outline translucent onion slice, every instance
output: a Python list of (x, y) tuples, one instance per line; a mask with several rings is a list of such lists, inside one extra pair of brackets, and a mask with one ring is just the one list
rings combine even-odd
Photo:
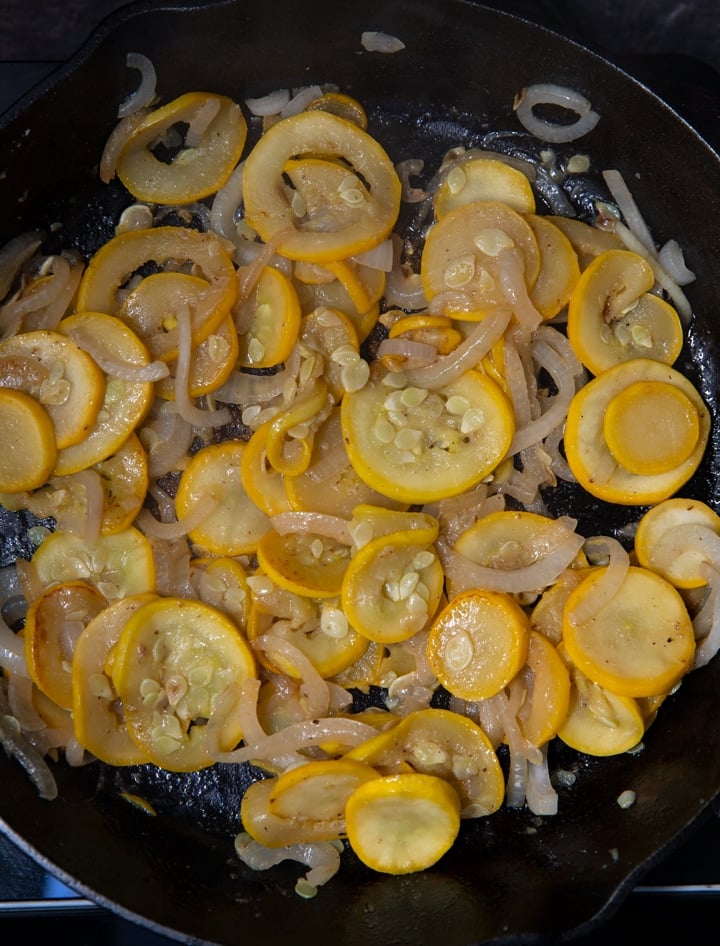
[(537, 763), (533, 761), (529, 762), (527, 773), (526, 799), (528, 807), (533, 814), (544, 816), (557, 814), (558, 808), (558, 795), (551, 782), (548, 764), (548, 748), (546, 744), (541, 750), (542, 754), (542, 761)]
[(435, 544), (447, 578), (458, 593), (471, 588), (481, 588), (512, 593), (537, 592), (551, 585), (570, 564), (583, 546), (584, 538), (575, 532), (576, 521), (567, 517), (560, 517), (544, 530), (544, 536), (538, 536), (538, 549), (540, 556), (528, 566), (508, 570), (478, 565), (450, 548), (442, 536)]
[(135, 52), (129, 52), (126, 57), (126, 66), (140, 71), (140, 83), (136, 89), (121, 102), (118, 108), (118, 118), (123, 118), (149, 106), (155, 97), (156, 92), (157, 76), (153, 62), (145, 55)]
[(2, 617), (0, 617), (0, 666), (14, 674), (25, 677), (29, 677), (25, 656), (23, 640), (11, 629)]
[(405, 372), (409, 384), (435, 389), (440, 388), (456, 380), (468, 369), (478, 364), (502, 336), (510, 320), (510, 309), (499, 308), (478, 322), (476, 328), (449, 354), (437, 357), (433, 363), (427, 367), (409, 369)]
[(176, 365), (175, 388), (175, 401), (179, 414), (190, 424), (199, 428), (223, 426), (231, 421), (230, 409), (224, 408), (217, 410), (203, 409), (194, 405), (190, 396), (190, 367), (192, 351), (190, 314), (187, 307), (179, 306), (176, 312), (178, 332), (178, 355)]
[(48, 800), (54, 800), (58, 794), (58, 788), (54, 777), (47, 763), (40, 753), (27, 739), (21, 731), (18, 721), (10, 714), (5, 687), (0, 684), (0, 744), (9, 757), (16, 759), (23, 768), (38, 791), (41, 798)]
[(280, 637), (270, 634), (263, 634), (253, 640), (253, 647), (262, 651), (271, 658), (279, 656), (283, 662), (288, 661), (301, 679), (301, 685), (300, 690), (308, 717), (315, 718), (328, 715), (330, 703), (330, 697), (328, 685), (305, 654), (291, 642)]
[(608, 561), (603, 574), (594, 587), (594, 593), (584, 597), (583, 601), (568, 614), (568, 619), (571, 624), (576, 626), (587, 622), (597, 615), (614, 597), (620, 589), (628, 573), (630, 562), (629, 554), (619, 541), (610, 536), (597, 536), (589, 538), (585, 541), (585, 550), (591, 561), (599, 556), (607, 557)]
[(352, 539), (349, 522), (341, 517), (310, 511), (288, 511), (271, 517), (271, 524), (275, 531), (282, 535), (293, 533), (310, 533), (327, 538), (331, 538), (342, 544), (352, 546)]
[[(592, 108), (591, 102), (582, 94), (571, 88), (552, 83), (538, 83), (522, 89), (515, 102), (514, 107), (518, 120), (529, 133), (541, 140), (555, 144), (569, 143), (587, 134), (595, 127), (600, 117)], [(534, 112), (535, 108), (543, 105), (558, 106), (573, 112), (578, 116), (576, 121), (566, 124), (550, 122), (538, 117)]]
[(257, 760), (271, 762), (279, 756), (313, 746), (320, 746), (324, 743), (340, 744), (351, 747), (377, 734), (377, 730), (372, 726), (356, 719), (339, 717), (307, 720), (293, 723), (276, 733), (269, 735), (255, 743), (246, 745), (230, 752), (212, 751), (213, 758), (218, 762), (239, 763)]
[(542, 440), (563, 422), (575, 392), (575, 379), (572, 367), (559, 354), (540, 338), (536, 338), (531, 346), (539, 369), (547, 370), (557, 389), (557, 394), (552, 397), (546, 410), (537, 418), (516, 431), (508, 454), (512, 455)]
[(37, 231), (29, 231), (11, 239), (0, 248), (0, 300), (4, 298), (10, 290), (15, 278), (22, 267), (33, 255), (42, 243), (42, 235)]

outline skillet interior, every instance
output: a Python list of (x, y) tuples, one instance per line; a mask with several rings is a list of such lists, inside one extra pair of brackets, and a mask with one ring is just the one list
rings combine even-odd
[[(566, 753), (554, 763), (577, 771), (575, 787), (561, 791), (559, 816), (540, 820), (523, 811), (504, 810), (487, 819), (465, 825), (459, 842), (434, 870), (400, 879), (370, 874), (349, 855), (340, 874), (309, 903), (292, 894), (297, 867), (288, 866), (255, 875), (234, 859), (232, 842), (245, 775), (222, 766), (188, 777), (139, 769), (120, 772), (95, 764), (78, 771), (58, 766), (59, 801), (40, 802), (19, 767), (0, 756), (0, 816), (9, 835), (42, 863), (88, 896), (130, 918), (185, 940), (230, 944), (260, 938), (271, 946), (292, 933), (303, 940), (365, 944), (446, 941), (450, 946), (520, 935), (524, 942), (578, 929), (607, 915), (638, 876), (686, 827), (704, 814), (720, 789), (720, 733), (701, 724), (714, 716), (720, 668), (717, 662), (686, 679), (679, 694), (665, 703), (640, 755), (593, 761)], [(367, 106), (374, 131), (396, 161), (422, 154), (429, 162), (455, 143), (470, 144), (488, 128), (517, 128), (509, 112), (514, 95), (524, 84), (548, 80), (570, 85), (587, 94), (603, 118), (586, 145), (599, 167), (617, 167), (625, 174), (658, 242), (678, 238), (698, 279), (688, 293), (697, 312), (682, 365), (716, 413), (719, 332), (714, 324), (717, 296), (711, 263), (720, 244), (720, 162), (712, 150), (679, 118), (648, 91), (603, 60), (535, 26), (463, 1), (395, 0), (343, 6), (342, 20), (330, 16), (328, 4), (282, 0), (263, 5), (235, 2), (169, 8), (139, 3), (112, 17), (68, 66), (15, 109), (0, 127), (0, 200), (4, 209), (0, 242), (29, 225), (76, 217), (76, 240), (90, 252), (111, 221), (112, 206), (95, 183), (95, 166), (120, 102), (137, 78), (124, 67), (127, 51), (143, 52), (155, 62), (161, 91), (166, 100), (193, 87), (227, 93), (239, 100), (277, 88), (332, 80)], [(622, 524), (611, 510), (564, 490), (556, 508), (572, 508), (587, 535)], [(720, 445), (716, 431), (702, 467), (685, 492), (719, 507), (717, 487)], [(392, 57), (361, 52), (360, 32), (379, 28), (404, 39), (407, 49)], [(119, 787), (150, 797), (160, 814), (152, 820), (117, 798)], [(636, 805), (624, 811), (614, 801), (628, 787), (638, 792)]]

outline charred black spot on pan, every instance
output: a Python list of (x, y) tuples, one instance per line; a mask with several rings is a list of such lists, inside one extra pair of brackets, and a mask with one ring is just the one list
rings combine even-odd
[(186, 773), (170, 772), (151, 764), (118, 768), (99, 763), (91, 763), (96, 767), (97, 791), (104, 796), (120, 798), (122, 793), (138, 796), (151, 805), (159, 817), (172, 817), (173, 821), (185, 822), (210, 833), (220, 836), (231, 836), (239, 830), (239, 812), (241, 800), (247, 786), (265, 775), (261, 770), (249, 764), (240, 766), (221, 763), (197, 771)]
[[(45, 225), (49, 234), (42, 250), (48, 254), (59, 253), (65, 250), (76, 249), (87, 262), (114, 234), (117, 223), (124, 209), (133, 202), (133, 198), (119, 180), (114, 179), (106, 185), (92, 183), (69, 199), (49, 205), (45, 215)], [(58, 220), (62, 225), (54, 227)]]
[(36, 550), (36, 546), (31, 540), (31, 528), (41, 526), (50, 529), (54, 528), (54, 519), (39, 519), (28, 511), (12, 512), (0, 506), (0, 567), (12, 565), (20, 558), (30, 560)]

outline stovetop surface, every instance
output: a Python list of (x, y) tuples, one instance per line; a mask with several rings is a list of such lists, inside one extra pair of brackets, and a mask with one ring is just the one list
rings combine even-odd
[[(720, 6), (703, 0), (680, 3), (673, 0), (639, 0), (631, 6), (623, 0), (499, 0), (486, 5), (511, 12), (547, 26), (601, 53), (649, 86), (694, 126), (716, 150), (720, 150)], [(659, 946), (685, 942), (691, 929), (706, 930), (720, 921), (720, 812), (715, 810), (640, 882), (606, 924), (594, 932), (574, 940), (580, 946), (649, 943)], [(166, 946), (173, 942), (95, 905), (61, 883), (11, 842), (0, 835), (0, 940), (14, 943), (21, 935), (52, 936), (55, 942), (72, 939), (75, 946), (95, 946), (100, 943), (118, 946)], [(12, 27), (0, 37), (0, 114), (51, 71), (86, 39), (90, 30), (121, 3), (115, 0), (65, 0), (66, 18), (54, 18), (45, 44), (28, 41), (22, 19), (37, 23), (45, 11), (57, 11), (55, 0), (7, 0)]]

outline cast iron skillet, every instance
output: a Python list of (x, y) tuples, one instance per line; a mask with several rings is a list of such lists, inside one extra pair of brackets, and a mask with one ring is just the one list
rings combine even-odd
[[(577, 773), (574, 788), (560, 790), (560, 815), (543, 819), (509, 809), (465, 825), (453, 850), (432, 870), (400, 879), (370, 874), (348, 854), (340, 873), (310, 902), (293, 894), (297, 864), (255, 874), (237, 862), (231, 846), (247, 772), (224, 766), (178, 777), (146, 768), (117, 771), (95, 763), (76, 771), (57, 764), (60, 798), (50, 804), (39, 799), (18, 765), (0, 757), (0, 817), (6, 834), (41, 864), (85, 895), (130, 920), (186, 942), (284, 944), (290, 934), (296, 941), (369, 946), (440, 941), (450, 946), (505, 940), (525, 943), (569, 937), (603, 920), (652, 863), (711, 810), (720, 790), (720, 728), (706, 723), (717, 715), (720, 661), (686, 678), (679, 693), (665, 703), (639, 754), (599, 761), (559, 752), (552, 761)], [(15, 108), (0, 127), (0, 240), (31, 224), (67, 221), (61, 236), (90, 251), (107, 233), (123, 195), (97, 187), (96, 164), (119, 103), (138, 78), (124, 66), (127, 51), (143, 52), (155, 62), (164, 99), (196, 87), (243, 98), (284, 86), (330, 81), (364, 101), (372, 126), (396, 161), (421, 154), (432, 159), (454, 143), (471, 144), (489, 128), (517, 129), (509, 107), (521, 86), (542, 80), (569, 84), (588, 95), (603, 118), (586, 144), (599, 167), (617, 167), (626, 175), (658, 241), (678, 238), (698, 281), (688, 290), (696, 312), (682, 364), (716, 413), (718, 350), (716, 257), (720, 239), (720, 159), (690, 127), (645, 88), (597, 56), (529, 23), (459, 0), (375, 0), (339, 6), (305, 0), (237, 1), (197, 6), (132, 6), (110, 18), (72, 62)], [(612, 511), (566, 490), (555, 505), (573, 509), (585, 534), (614, 529), (621, 521)], [(701, 470), (684, 492), (718, 506), (718, 436), (714, 436)], [(405, 40), (406, 50), (390, 57), (361, 51), (360, 33), (381, 29)], [(122, 788), (150, 798), (159, 813), (153, 819), (120, 799)], [(638, 793), (635, 805), (623, 811), (615, 800), (625, 788)], [(19, 546), (7, 535), (10, 556)]]

